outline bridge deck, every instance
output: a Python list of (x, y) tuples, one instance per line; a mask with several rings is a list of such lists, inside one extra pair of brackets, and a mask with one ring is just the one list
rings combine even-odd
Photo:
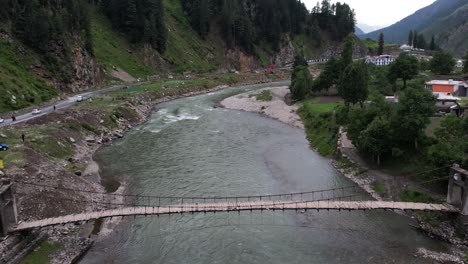
[(208, 212), (249, 211), (252, 210), (343, 210), (375, 210), (379, 209), (390, 210), (440, 211), (443, 212), (458, 212), (458, 210), (450, 205), (436, 204), (413, 203), (374, 201), (312, 201), (308, 202), (300, 201), (257, 201), (255, 202), (221, 203), (187, 204), (156, 207), (133, 207), (94, 212), (84, 213), (21, 223), (12, 227), (9, 232), (14, 232), (31, 229), (64, 224), (100, 219), (113, 217), (174, 214), (185, 213)]

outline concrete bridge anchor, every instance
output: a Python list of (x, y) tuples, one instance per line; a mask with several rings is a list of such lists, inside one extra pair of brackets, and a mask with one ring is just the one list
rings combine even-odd
[(450, 170), (450, 175), (448, 189), (447, 199), (447, 203), (461, 210), (457, 220), (457, 227), (467, 234), (468, 232), (468, 171), (461, 169), (459, 165), (455, 164)]
[(18, 216), (17, 212), (16, 201), (13, 188), (13, 184), (10, 179), (2, 178), (0, 184), (0, 236), (4, 237), (7, 236), (10, 225), (17, 224), (18, 220)]

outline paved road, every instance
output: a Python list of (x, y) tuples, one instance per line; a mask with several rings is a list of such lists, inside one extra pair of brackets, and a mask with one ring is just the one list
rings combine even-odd
[(55, 104), (56, 110), (67, 108), (77, 103), (78, 97), (81, 96), (85, 100), (94, 96), (108, 92), (117, 90), (121, 89), (126, 86), (131, 86), (140, 85), (148, 82), (136, 82), (132, 83), (117, 85), (113, 86), (79, 94), (72, 96), (64, 100), (57, 102), (53, 105), (41, 108), (38, 108), (41, 112), (38, 114), (33, 115), (32, 112), (27, 113), (22, 115), (16, 116), (16, 121), (13, 123), (11, 118), (5, 119), (3, 123), (0, 124), (0, 127), (4, 127), (6, 126), (13, 125), (25, 122), (38, 117), (46, 115), (55, 111), (53, 108)]

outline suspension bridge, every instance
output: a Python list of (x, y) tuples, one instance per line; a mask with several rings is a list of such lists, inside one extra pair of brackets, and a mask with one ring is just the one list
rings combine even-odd
[[(180, 214), (255, 211), (299, 211), (304, 212), (308, 210), (324, 211), (389, 210), (418, 211), (434, 211), (450, 213), (458, 213), (464, 226), (468, 212), (468, 196), (465, 188), (468, 183), (468, 172), (458, 167), (453, 167), (449, 179), (447, 203), (443, 204), (416, 203), (385, 201), (370, 201), (368, 193), (363, 193), (358, 185), (306, 192), (254, 196), (214, 197), (169, 197), (142, 195), (113, 194), (91, 191), (70, 189), (62, 187), (25, 182), (15, 182), (15, 184), (30, 185), (40, 188), (82, 193), (91, 196), (91, 200), (102, 207), (91, 212), (86, 212), (33, 221), (17, 223), (16, 203), (12, 188), (13, 182), (3, 184), (0, 190), (1, 206), (0, 216), (2, 232), (4, 234), (51, 226), (83, 222), (116, 217), (146, 216)], [(89, 204), (89, 201), (80, 201), (69, 199), (71, 201)], [(117, 200), (123, 200), (123, 203), (116, 203)]]

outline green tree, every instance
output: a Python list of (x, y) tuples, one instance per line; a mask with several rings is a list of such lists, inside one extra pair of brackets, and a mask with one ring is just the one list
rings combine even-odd
[[(397, 79), (402, 79), (404, 84), (404, 88), (406, 88), (407, 81), (412, 79), (418, 75), (419, 69), (418, 60), (414, 57), (404, 52), (399, 55), (399, 57), (390, 65), (388, 78), (394, 85), (395, 88)], [(395, 91), (396, 93), (396, 88)]]
[(340, 79), (340, 76), (342, 71), (340, 62), (334, 57), (330, 58), (328, 62), (327, 62), (324, 70), (314, 82), (313, 89), (315, 91), (324, 91), (322, 90), (328, 91), (330, 87), (334, 86), (332, 85), (337, 85)]
[(409, 46), (413, 46), (413, 32), (414, 31), (410, 30), (408, 38), (408, 44)]
[(419, 34), (418, 36), (417, 34), (417, 41), (416, 39), (417, 44), (417, 48), (420, 49), (425, 49), (427, 44), (425, 38), (423, 34)]
[(300, 101), (304, 99), (311, 90), (313, 83), (313, 79), (311, 75), (307, 66), (297, 66), (294, 70), (292, 75), (292, 79), (290, 89), (292, 99), (296, 101)]
[(341, 58), (340, 63), (343, 71), (345, 69), (350, 65), (351, 65), (353, 61), (354, 43), (352, 37), (348, 37), (346, 40), (343, 50), (341, 54)]
[(418, 149), (418, 140), (422, 135), (424, 130), (430, 122), (430, 118), (435, 112), (435, 105), (436, 99), (431, 92), (421, 87), (417, 88), (408, 87), (408, 88), (400, 94), (400, 101), (397, 108), (397, 113), (393, 121), (392, 125), (396, 130), (395, 135), (401, 143), (406, 144), (404, 143), (414, 142), (414, 147)]
[(382, 164), (381, 163), (381, 157), (382, 155), (391, 151), (391, 134), (388, 132), (391, 130), (391, 126), (390, 122), (387, 118), (383, 117), (379, 117), (374, 119), (360, 135), (358, 142), (358, 146), (360, 150), (372, 155), (376, 160), (378, 165)]
[(437, 49), (437, 45), (436, 45), (434, 36), (432, 36), (429, 48), (431, 50), (435, 50)]
[(378, 47), (378, 55), (382, 55), (384, 52), (384, 45), (385, 43), (384, 38), (384, 34), (382, 33), (380, 33), (379, 38), (379, 43), (378, 41), (379, 46)]
[(338, 87), (339, 92), (345, 101), (346, 105), (359, 103), (362, 105), (368, 96), (368, 87), (369, 77), (367, 65), (364, 61), (360, 61), (350, 64), (344, 71), (341, 77)]
[(456, 64), (456, 62), (451, 53), (446, 51), (439, 51), (434, 53), (433, 58), (430, 62), (431, 71), (436, 74), (444, 75), (448, 75), (452, 73)]
[(464, 63), (463, 73), (468, 73), (468, 50), (466, 54), (465, 55), (464, 60), (463, 64)]
[(435, 132), (437, 143), (430, 147), (428, 151), (428, 158), (437, 166), (443, 166), (452, 165), (454, 162), (466, 166), (468, 165), (468, 132), (468, 118), (460, 118), (453, 115), (450, 115), (442, 120), (440, 127), (437, 128)]

